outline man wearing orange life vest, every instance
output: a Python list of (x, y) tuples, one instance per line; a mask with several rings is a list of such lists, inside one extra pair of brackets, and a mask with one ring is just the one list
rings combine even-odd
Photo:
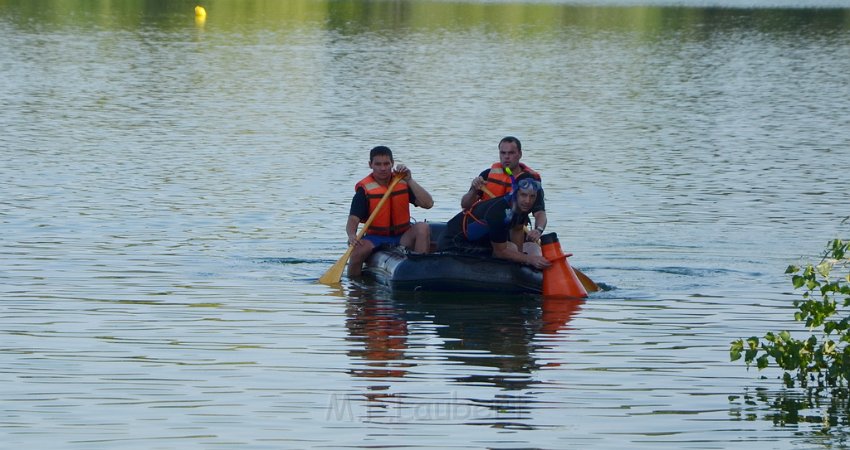
[[(361, 273), (363, 263), (375, 248), (381, 244), (400, 245), (419, 253), (427, 253), (430, 248), (430, 229), (426, 222), (411, 224), (409, 204), (429, 210), (433, 205), (433, 200), (430, 194), (412, 178), (410, 169), (400, 164), (393, 169), (394, 162), (392, 152), (388, 147), (378, 146), (371, 149), (369, 165), (373, 172), (356, 184), (346, 228), (349, 244), (354, 246), (349, 259), (348, 270), (349, 277), (358, 277)], [(365, 223), (375, 209), (395, 174), (400, 174), (404, 177), (397, 183), (392, 192), (362, 238), (357, 240), (357, 228), (360, 223)]]
[[(499, 162), (493, 164), (490, 168), (485, 170), (477, 177), (473, 179), (469, 191), (465, 193), (461, 200), (461, 207), (466, 211), (479, 201), (493, 198), (484, 192), (484, 187), (498, 197), (511, 192), (511, 179), (505, 168), (509, 168), (517, 182), (527, 177), (542, 182), (539, 174), (526, 165), (520, 162), (522, 155), (522, 144), (515, 136), (505, 136), (499, 143)], [(535, 221), (534, 228), (527, 233), (525, 240), (532, 242), (537, 241), (543, 233), (547, 224), (547, 219), (542, 190), (530, 211)], [(523, 232), (524, 225), (529, 222), (527, 216), (525, 222), (515, 227), (511, 234)], [(523, 240), (521, 234), (517, 237), (512, 237), (511, 241)]]

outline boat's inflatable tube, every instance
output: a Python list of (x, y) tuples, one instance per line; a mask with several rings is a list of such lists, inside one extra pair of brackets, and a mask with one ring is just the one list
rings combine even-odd
[[(363, 270), (364, 274), (373, 278), (379, 283), (398, 291), (437, 291), (523, 293), (531, 293), (538, 294), (542, 292), (543, 278), (542, 272), (530, 266), (495, 258), (475, 255), (443, 252), (424, 254), (411, 253), (402, 248), (394, 247), (390, 248), (382, 247), (377, 250), (369, 257)], [(431, 241), (436, 242), (445, 227), (445, 224), (431, 224)]]

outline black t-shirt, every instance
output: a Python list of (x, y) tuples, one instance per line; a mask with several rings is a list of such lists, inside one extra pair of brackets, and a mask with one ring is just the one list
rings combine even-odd
[[(544, 192), (542, 189), (538, 194), (538, 196), (531, 210), (532, 214), (536, 212), (545, 210)], [(540, 181), (539, 177), (534, 177), (530, 172), (524, 172), (515, 178), (518, 181), (525, 178), (531, 178)], [(485, 181), (489, 175), (491, 169), (486, 169), (479, 174)]]
[[(350, 208), (350, 214), (359, 217), (361, 221), (365, 221), (369, 217), (370, 213), (365, 188), (361, 187), (356, 188), (356, 192), (352, 200)], [(408, 188), (409, 203), (415, 204), (416, 198), (414, 193)]]

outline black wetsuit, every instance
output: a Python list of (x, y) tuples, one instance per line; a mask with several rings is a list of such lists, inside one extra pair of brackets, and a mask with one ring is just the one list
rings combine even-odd
[[(511, 227), (524, 224), (527, 215), (518, 214), (514, 213), (509, 202), (510, 196), (503, 196), (476, 203), (472, 208), (471, 213), (463, 212), (459, 213), (450, 220), (441, 236), (437, 247), (437, 251), (454, 251), (492, 254), (492, 243), (503, 243), (509, 240)], [(464, 222), (466, 222), (466, 233), (464, 233)]]

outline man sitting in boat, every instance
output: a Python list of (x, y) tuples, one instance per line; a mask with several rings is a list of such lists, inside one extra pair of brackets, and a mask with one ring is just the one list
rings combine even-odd
[(438, 242), (438, 251), (451, 251), (489, 254), (496, 257), (530, 265), (540, 270), (551, 265), (543, 256), (540, 247), (533, 242), (510, 241), (511, 229), (525, 220), (539, 195), (543, 193), (541, 183), (528, 177), (516, 182), (512, 193), (504, 196), (478, 202), (470, 208), (459, 213), (449, 221)]
[[(348, 265), (348, 277), (360, 276), (363, 263), (375, 248), (382, 244), (400, 245), (419, 253), (428, 253), (430, 246), (430, 232), (428, 224), (424, 222), (412, 224), (409, 205), (430, 209), (433, 205), (433, 200), (430, 194), (412, 178), (411, 171), (401, 163), (393, 169), (394, 161), (391, 149), (385, 146), (377, 146), (370, 150), (369, 166), (373, 172), (355, 185), (355, 194), (351, 202), (350, 213), (346, 226), (349, 245), (353, 246)], [(365, 223), (382, 199), (395, 175), (402, 177), (378, 212), (362, 239), (357, 239), (357, 231), (359, 223)]]
[[(520, 162), (522, 155), (522, 144), (518, 138), (511, 136), (505, 136), (499, 143), (499, 161), (495, 163), (489, 168), (481, 172), (479, 176), (472, 180), (471, 187), (463, 196), (461, 200), (461, 209), (470, 209), (476, 202), (504, 195), (510, 193), (512, 184), (511, 177), (518, 181), (526, 178), (530, 178), (542, 183), (540, 175), (525, 164)], [(546, 228), (547, 222), (543, 192), (541, 191), (531, 211), (535, 224), (534, 228), (528, 232), (525, 238), (529, 241), (538, 241)], [(530, 222), (526, 214), (523, 221), (516, 226), (513, 232), (515, 234), (525, 234), (525, 225)]]

